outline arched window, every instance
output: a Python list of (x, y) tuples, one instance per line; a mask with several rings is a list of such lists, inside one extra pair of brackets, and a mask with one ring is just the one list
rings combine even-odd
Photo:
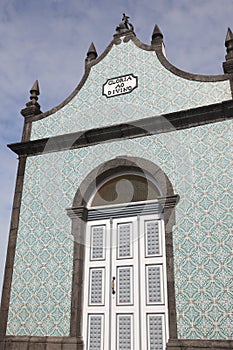
[(112, 205), (116, 204), (143, 201), (155, 199), (161, 196), (161, 193), (156, 185), (148, 178), (144, 176), (136, 174), (126, 173), (125, 174), (119, 175), (110, 179), (100, 186), (91, 202), (91, 206), (95, 206)]

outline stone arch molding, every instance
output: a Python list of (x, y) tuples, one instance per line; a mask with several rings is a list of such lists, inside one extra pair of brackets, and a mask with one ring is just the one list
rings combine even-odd
[(143, 158), (137, 157), (120, 156), (108, 161), (101, 164), (90, 172), (81, 184), (75, 195), (73, 202), (72, 208), (80, 207), (85, 207), (87, 204), (91, 196), (97, 189), (102, 182), (105, 181), (112, 176), (116, 176), (124, 171), (137, 173), (140, 174), (146, 178), (151, 177), (157, 185), (160, 190), (162, 197), (169, 197), (174, 196), (174, 192), (173, 187), (167, 175), (163, 172), (161, 168), (152, 162)]
[(74, 240), (73, 278), (72, 285), (72, 292), (71, 313), (70, 336), (79, 338), (82, 342), (82, 327), (81, 323), (82, 317), (82, 304), (85, 245), (84, 241), (86, 229), (86, 223), (90, 215), (93, 215), (93, 209), (88, 206), (91, 197), (98, 190), (99, 186), (112, 177), (116, 177), (124, 173), (128, 173), (137, 174), (153, 182), (158, 188), (161, 194), (157, 199), (159, 207), (163, 215), (165, 227), (166, 254), (167, 274), (167, 285), (169, 318), (169, 330), (170, 338), (177, 339), (177, 328), (175, 298), (174, 275), (173, 240), (172, 239), (172, 229), (175, 224), (175, 207), (179, 200), (179, 196), (174, 193), (172, 184), (167, 176), (160, 167), (148, 160), (137, 157), (120, 156), (101, 164), (90, 172), (79, 186), (74, 198), (72, 208), (67, 209), (67, 213), (72, 221), (71, 229)]

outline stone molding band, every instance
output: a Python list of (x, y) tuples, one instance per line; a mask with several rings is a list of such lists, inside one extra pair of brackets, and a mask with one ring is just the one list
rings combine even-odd
[(123, 139), (127, 139), (146, 136), (175, 131), (207, 124), (217, 122), (228, 120), (233, 118), (233, 100), (229, 100), (223, 102), (202, 107), (152, 117), (117, 125), (78, 132), (30, 141), (17, 143), (8, 145), (8, 147), (18, 155), (21, 156), (25, 155), (29, 156), (85, 147), (95, 145), (104, 142), (109, 142)]
[[(3, 350), (69, 350), (83, 350), (83, 344), (81, 339), (77, 337), (50, 337), (22, 336), (6, 336), (3, 341), (0, 341), (0, 349)], [(205, 340), (197, 339), (199, 340), (185, 339), (170, 339), (167, 344), (166, 350), (229, 350), (233, 349), (233, 340)]]
[(159, 218), (165, 208), (174, 208), (177, 203), (178, 203), (179, 199), (178, 195), (168, 197), (160, 197), (156, 200), (149, 201), (145, 203), (136, 202), (132, 203), (125, 203), (121, 205), (104, 206), (87, 209), (87, 208), (83, 206), (75, 208), (70, 208), (66, 209), (68, 216), (72, 219), (78, 218), (84, 221), (84, 222), (93, 220), (115, 218), (124, 217), (128, 217), (138, 215), (157, 214)]

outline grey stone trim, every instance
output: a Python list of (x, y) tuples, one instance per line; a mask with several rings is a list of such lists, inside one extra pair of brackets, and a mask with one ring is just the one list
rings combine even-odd
[(174, 208), (177, 204), (179, 201), (180, 197), (177, 195), (172, 195), (174, 196), (160, 197), (159, 196), (158, 201), (161, 206), (164, 209), (162, 210), (169, 208)]
[(71, 208), (66, 209), (67, 213), (68, 216), (72, 219), (74, 219), (78, 217), (79, 218), (86, 222), (88, 217), (88, 209), (84, 207), (78, 207), (76, 208)]
[(189, 73), (181, 70), (170, 63), (164, 55), (161, 49), (160, 48), (156, 48), (156, 54), (161, 64), (168, 70), (172, 73), (182, 78), (189, 80), (204, 82), (216, 82), (221, 81), (228, 80), (232, 79), (232, 74), (209, 75), (205, 75)]
[(233, 76), (230, 81), (231, 90), (232, 96), (233, 99)]
[(67, 134), (38, 140), (22, 142), (8, 145), (8, 147), (18, 155), (26, 155), (30, 156), (40, 154), (79, 148), (93, 145), (105, 142), (146, 136), (169, 132), (212, 123), (228, 120), (233, 118), (233, 99), (219, 103), (210, 105), (182, 111), (146, 118), (131, 122), (102, 128), (92, 129), (86, 131)]
[(167, 344), (166, 350), (207, 350), (205, 349), (211, 350), (228, 350), (233, 349), (233, 341), (231, 340), (208, 340), (200, 339), (196, 340), (186, 339), (170, 339)]
[(17, 236), (20, 211), (21, 202), (23, 186), (25, 166), (26, 166), (26, 157), (21, 157), (19, 160), (17, 176), (13, 206), (10, 230), (8, 246), (7, 256), (5, 268), (4, 282), (3, 286), (1, 307), (0, 314), (0, 341), (5, 336), (6, 332), (8, 316), (9, 305), (10, 301), (10, 295), (12, 279), (14, 262), (15, 253)]
[(74, 337), (47, 337), (25, 336), (6, 336), (2, 342), (0, 340), (0, 350), (83, 350), (83, 344), (81, 339)]
[(21, 141), (24, 142), (30, 141), (31, 130), (32, 128), (32, 123), (31, 121), (27, 121), (27, 117), (26, 119), (25, 117), (23, 130), (22, 137)]
[(228, 60), (224, 62), (223, 63), (223, 69), (225, 73), (232, 73), (233, 71), (233, 59), (229, 60)]
[[(233, 74), (206, 75), (198, 74), (197, 74), (186, 72), (176, 67), (170, 63), (164, 54), (162, 48), (162, 44), (163, 46), (162, 40), (160, 43), (153, 45), (147, 45), (142, 43), (138, 38), (131, 34), (130, 38), (135, 44), (138, 47), (144, 50), (149, 51), (155, 51), (158, 58), (161, 64), (168, 70), (174, 74), (185, 79), (190, 80), (206, 82), (211, 82), (222, 81), (232, 79)], [(123, 40), (128, 42), (127, 38)]]
[[(0, 350), (83, 350), (83, 344), (81, 338), (71, 337), (46, 337), (24, 336), (6, 336), (0, 343)], [(206, 340), (198, 339), (200, 340), (180, 339), (170, 339), (167, 344), (166, 350), (233, 350), (233, 340)]]
[(143, 158), (138, 157), (120, 156), (108, 161), (101, 164), (96, 168), (88, 174), (88, 176), (84, 179), (75, 195), (73, 202), (73, 208), (85, 207), (89, 200), (91, 196), (95, 192), (99, 185), (105, 181), (109, 178), (113, 176), (117, 176), (117, 174), (121, 174), (127, 171), (129, 172), (136, 173), (147, 178), (149, 176), (154, 179), (155, 179), (157, 183), (163, 197), (170, 197), (174, 196), (173, 188), (171, 183), (166, 174), (162, 170), (161, 168), (152, 162)]
[(72, 219), (79, 218), (84, 221), (88, 221), (100, 219), (106, 219), (124, 217), (128, 217), (137, 215), (158, 214), (158, 218), (164, 211), (164, 209), (171, 208), (175, 207), (179, 200), (179, 196), (175, 195), (170, 197), (158, 197), (158, 199), (148, 201), (145, 203), (138, 202), (112, 206), (113, 207), (100, 207), (92, 208), (88, 209), (84, 207), (82, 207), (67, 209), (68, 216)]
[(175, 224), (175, 207), (180, 197), (176, 195), (175, 196), (172, 185), (165, 173), (155, 164), (145, 159), (134, 157), (118, 157), (101, 165), (88, 174), (86, 178), (81, 184), (75, 196), (73, 203), (73, 208), (68, 209), (68, 214), (72, 219), (72, 233), (74, 237), (74, 266), (73, 277), (71, 315), (71, 336), (81, 336), (82, 302), (83, 274), (84, 266), (84, 254), (85, 252), (84, 241), (86, 230), (86, 222), (88, 218), (86, 206), (91, 196), (103, 181), (113, 175), (116, 176), (127, 170), (140, 173), (153, 178), (159, 187), (163, 197), (158, 199), (160, 208), (162, 208), (164, 213), (166, 248), (167, 274), (167, 284), (169, 315), (169, 333), (172, 338), (177, 338), (177, 327), (175, 297), (174, 274), (173, 241), (172, 240), (172, 228)]

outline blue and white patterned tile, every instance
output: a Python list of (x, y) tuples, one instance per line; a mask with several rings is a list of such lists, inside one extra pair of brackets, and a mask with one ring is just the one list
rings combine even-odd
[(73, 243), (70, 237), (71, 223), (64, 209), (72, 206), (74, 196), (80, 184), (95, 167), (117, 156), (125, 155), (145, 158), (159, 165), (170, 179), (176, 192), (181, 198), (176, 211), (177, 224), (173, 232), (174, 244), (176, 292), (178, 323), (178, 333), (180, 338), (193, 338), (226, 339), (232, 336), (231, 292), (232, 288), (231, 270), (232, 262), (232, 236), (230, 232), (232, 220), (232, 187), (229, 163), (232, 163), (232, 152), (230, 143), (232, 132), (232, 124), (227, 121), (201, 127), (142, 138), (119, 141), (63, 152), (54, 153), (28, 158), (26, 169), (14, 271), (8, 325), (8, 334), (22, 335), (26, 334), (60, 336), (69, 334), (73, 254)]

